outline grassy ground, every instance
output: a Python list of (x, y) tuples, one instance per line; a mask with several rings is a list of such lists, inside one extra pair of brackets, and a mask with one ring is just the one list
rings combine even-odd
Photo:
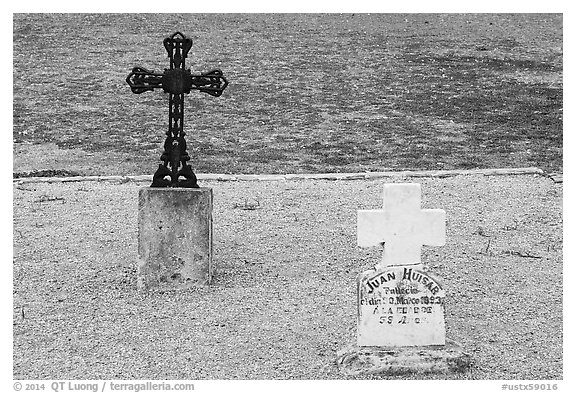
[[(381, 207), (382, 181), (308, 181), (202, 182), (214, 190), (214, 285), (189, 291), (139, 295), (136, 290), (137, 228), (137, 191), (145, 184), (98, 182), (55, 184), (27, 184), (14, 187), (14, 379), (342, 379), (335, 365), (336, 352), (356, 339), (356, 276), (380, 260), (380, 250), (356, 248), (356, 210)], [(447, 213), (447, 243), (445, 247), (424, 248), (423, 261), (445, 283), (447, 336), (461, 343), (475, 361), (470, 373), (433, 376), (408, 376), (407, 379), (562, 379), (562, 185), (541, 176), (473, 176), (421, 180), (424, 208), (444, 208)]]
[(221, 67), (231, 84), (219, 99), (195, 92), (188, 96), (185, 125), (196, 172), (249, 173), (339, 172), (394, 169), (438, 169), (535, 166), (554, 172), (562, 171), (562, 53), (562, 16), (557, 14), (496, 15), (492, 14), (459, 15), (311, 14), (279, 15), (245, 14), (180, 15), (164, 14), (81, 15), (38, 14), (14, 16), (14, 173), (45, 169), (74, 171), (84, 174), (150, 174), (156, 169), (167, 124), (167, 97), (160, 91), (133, 95), (124, 80), (135, 64), (161, 71), (169, 62), (161, 40), (178, 29), (195, 40), (188, 63), (195, 72)]

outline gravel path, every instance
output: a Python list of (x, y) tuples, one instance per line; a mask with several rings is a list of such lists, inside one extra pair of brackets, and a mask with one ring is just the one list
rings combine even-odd
[[(14, 186), (14, 295), (13, 299), (14, 379), (342, 379), (334, 364), (335, 352), (355, 339), (355, 276), (378, 261), (381, 251), (356, 248), (356, 210), (381, 207), (382, 179), (342, 181), (313, 180), (253, 182), (200, 182), (214, 190), (215, 274), (213, 286), (182, 292), (170, 292), (141, 295), (136, 292), (135, 262), (137, 255), (137, 191), (148, 183), (122, 182), (27, 183)], [(473, 175), (417, 180), (422, 186), (424, 208), (444, 208), (447, 213), (447, 246), (425, 249), (423, 259), (434, 273), (445, 280), (447, 336), (460, 342), (474, 357), (474, 368), (465, 375), (416, 376), (412, 378), (517, 379), (562, 379), (562, 185), (540, 175), (496, 176)], [(408, 181), (398, 178), (385, 181)]]

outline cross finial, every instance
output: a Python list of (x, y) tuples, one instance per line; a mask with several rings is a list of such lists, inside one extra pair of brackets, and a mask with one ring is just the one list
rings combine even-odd
[(379, 267), (383, 268), (391, 266), (416, 265), (421, 268), (421, 245), (440, 246), (445, 245), (445, 211), (440, 209), (430, 209), (420, 210), (421, 192), (420, 184), (410, 183), (384, 184), (383, 209), (379, 210), (359, 210), (357, 240), (360, 247), (384, 246), (383, 256)]

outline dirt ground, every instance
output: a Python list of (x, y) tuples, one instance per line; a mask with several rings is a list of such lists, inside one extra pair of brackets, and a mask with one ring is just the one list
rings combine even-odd
[[(126, 182), (14, 183), (13, 376), (19, 379), (342, 379), (335, 365), (336, 352), (354, 340), (356, 332), (356, 275), (372, 266), (381, 258), (379, 249), (361, 249), (356, 246), (356, 210), (381, 207), (382, 183), (414, 180), (393, 178), (384, 180), (329, 181), (325, 180), (202, 182), (214, 190), (214, 253), (215, 275), (213, 285), (189, 291), (139, 294), (136, 289), (137, 229), (137, 192), (145, 183)], [(423, 259), (432, 272), (443, 280), (446, 292), (447, 336), (461, 343), (474, 359), (473, 368), (465, 374), (408, 376), (409, 379), (562, 379), (563, 358), (562, 271), (562, 184), (540, 175), (504, 176), (477, 175), (418, 179), (422, 186), (423, 208), (443, 208), (447, 215), (447, 244), (443, 247), (424, 248)]]

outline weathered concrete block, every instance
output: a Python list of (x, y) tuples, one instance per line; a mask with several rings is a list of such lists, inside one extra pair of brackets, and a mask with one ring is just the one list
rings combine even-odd
[(212, 219), (213, 199), (212, 188), (144, 188), (139, 191), (138, 242), (138, 277), (137, 284), (140, 291), (153, 288), (164, 289), (177, 289), (188, 288), (195, 285), (208, 285), (212, 277)]
[(337, 352), (336, 364), (342, 374), (357, 376), (382, 375), (433, 374), (448, 375), (454, 373), (462, 373), (468, 371), (473, 361), (470, 355), (464, 351), (460, 344), (447, 338), (445, 345), (416, 346), (406, 347), (368, 347), (352, 344)]

